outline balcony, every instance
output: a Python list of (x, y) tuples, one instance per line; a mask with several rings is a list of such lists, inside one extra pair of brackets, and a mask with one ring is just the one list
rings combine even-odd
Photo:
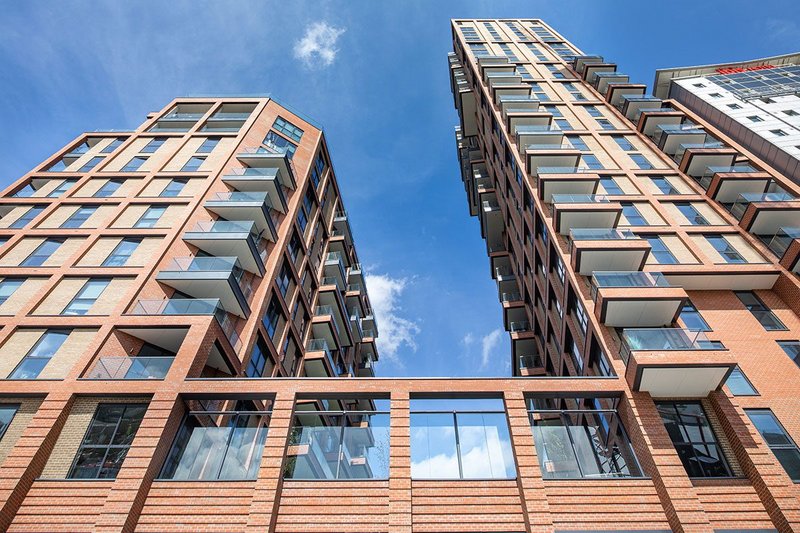
[(599, 63), (603, 63), (604, 60), (602, 56), (598, 55), (577, 55), (572, 61), (572, 65), (574, 69), (579, 75), (583, 76), (586, 67), (590, 64)]
[(616, 71), (617, 65), (613, 63), (604, 62), (585, 63), (581, 73), (584, 80), (591, 84), (593, 84), (598, 73), (612, 73)]
[(690, 175), (698, 181), (701, 187), (706, 190), (709, 197), (723, 204), (733, 204), (741, 194), (754, 193), (758, 194), (767, 192), (772, 181), (772, 177), (768, 174), (757, 170), (749, 165), (736, 165), (710, 166), (705, 168), (702, 173)]
[(800, 217), (800, 201), (792, 195), (784, 192), (769, 192), (765, 193), (741, 193), (730, 209), (731, 214), (740, 221), (740, 226), (746, 230), (756, 235), (774, 235), (782, 227), (790, 227), (796, 224)]
[(568, 235), (571, 230), (576, 228), (585, 229), (597, 228), (602, 229), (615, 228), (621, 215), (621, 205), (617, 202), (611, 202), (605, 195), (563, 195), (557, 194), (552, 196), (553, 204), (553, 215), (555, 230), (562, 235)]
[(477, 114), (477, 103), (474, 92), (465, 79), (464, 83), (457, 85), (457, 89), (454, 93), (455, 106), (458, 111), (460, 122), (460, 126), (465, 136), (474, 136), (480, 133), (478, 129)]
[(199, 222), (192, 231), (184, 233), (183, 240), (189, 244), (217, 257), (236, 257), (244, 269), (258, 275), (263, 275), (264, 271), (263, 259), (266, 255), (265, 241), (262, 240), (253, 221), (239, 221), (218, 220), (214, 221)]
[(613, 106), (618, 107), (625, 96), (643, 96), (646, 92), (647, 86), (643, 84), (635, 84), (631, 83), (610, 81), (607, 85), (605, 96), (606, 101)]
[(693, 124), (663, 124), (656, 127), (652, 137), (654, 141), (662, 151), (669, 155), (675, 154), (681, 144), (696, 144), (705, 142), (706, 138), (706, 132)]
[(348, 245), (352, 245), (352, 233), (347, 213), (344, 211), (337, 211), (334, 215), (333, 221), (332, 234), (334, 236), (340, 236), (344, 237), (345, 241)]
[(658, 327), (672, 324), (677, 317), (687, 297), (686, 293), (682, 288), (673, 286), (659, 273), (637, 271), (621, 272), (596, 271), (592, 277), (591, 295), (595, 305), (595, 313), (602, 323), (610, 327)]
[[(312, 321), (316, 325), (327, 324), (333, 329), (326, 335), (315, 335), (335, 342), (328, 342), (332, 346), (339, 346), (343, 347), (352, 345), (354, 341), (352, 334), (349, 314), (345, 309), (345, 305), (340, 291), (331, 291), (321, 288), (319, 292), (317, 303)], [(335, 339), (332, 337), (335, 333)]]
[(503, 64), (490, 64), (481, 66), (482, 75), (485, 82), (488, 83), (491, 77), (499, 75), (506, 75), (511, 76), (516, 75), (516, 65), (509, 63)]
[(708, 167), (729, 167), (733, 165), (738, 154), (735, 149), (727, 147), (722, 143), (712, 139), (707, 138), (705, 142), (699, 143), (684, 143), (679, 145), (674, 155), (673, 159), (685, 173), (691, 176), (702, 176)]
[(543, 144), (528, 144), (525, 148), (525, 153), (528, 172), (532, 174), (538, 174), (538, 168), (544, 168), (559, 167), (572, 169), (573, 168), (577, 169), (581, 161), (581, 152), (571, 146), (566, 146), (548, 143)]
[(375, 366), (375, 362), (372, 357), (365, 357), (358, 365), (356, 371), (356, 377), (375, 377), (374, 366)]
[(610, 83), (614, 82), (621, 83), (625, 83), (629, 82), (629, 77), (627, 74), (612, 71), (608, 72), (598, 72), (594, 74), (594, 78), (593, 85), (601, 94), (605, 93)]
[(363, 339), (363, 332), (360, 311), (356, 308), (351, 308), (347, 310), (347, 312), (349, 318), (350, 330), (354, 338), (354, 342), (360, 343)]
[(288, 208), (286, 197), (283, 191), (282, 186), (283, 181), (278, 168), (251, 168), (236, 168), (232, 169), (225, 174), (222, 179), (223, 182), (241, 192), (256, 192), (265, 191), (270, 199), (270, 207), (282, 213), (286, 213)]
[(680, 125), (686, 117), (683, 113), (670, 108), (659, 108), (655, 109), (641, 109), (638, 124), (638, 130), (642, 133), (648, 136), (653, 137), (656, 131), (659, 126), (676, 125)]
[(514, 365), (515, 375), (522, 376), (541, 376), (546, 374), (545, 362), (538, 348), (536, 339), (530, 338), (516, 339), (512, 341), (512, 356)]
[(514, 71), (510, 72), (492, 72), (484, 75), (488, 86), (490, 89), (495, 87), (512, 85), (511, 86), (521, 85), (523, 82), (522, 77)]
[(214, 194), (205, 202), (204, 207), (209, 211), (227, 220), (252, 220), (255, 224), (257, 232), (261, 233), (262, 237), (274, 242), (278, 239), (275, 223), (270, 212), (272, 202), (267, 192), (235, 192), (219, 192)]
[(703, 333), (677, 328), (624, 329), (621, 338), (622, 343), (620, 353), (627, 366), (626, 377), (633, 390), (647, 392), (654, 398), (675, 397), (688, 397), (701, 398), (718, 389), (724, 382), (736, 363), (732, 355), (718, 343), (709, 341)]
[(597, 190), (599, 182), (599, 177), (594, 171), (580, 172), (578, 168), (568, 167), (540, 167), (536, 168), (539, 198), (546, 203), (552, 203), (552, 195), (593, 195)]
[(800, 242), (800, 227), (781, 227), (772, 237), (764, 240), (767, 244), (769, 248), (778, 258), (783, 266), (795, 273), (800, 272)]
[(510, 63), (508, 58), (503, 55), (490, 55), (486, 56), (482, 56), (477, 58), (477, 62), (479, 67), (483, 68), (487, 66), (500, 65), (505, 65)]
[(631, 94), (627, 94), (622, 96), (617, 106), (620, 110), (629, 120), (633, 120), (637, 119), (642, 109), (649, 109), (658, 108), (662, 105), (662, 101), (660, 98)]
[(639, 237), (629, 230), (624, 230), (611, 228), (599, 229), (589, 229), (578, 228), (570, 230), (569, 235), (571, 261), (574, 271), (587, 277), (597, 271), (637, 271), (643, 268), (650, 252), (651, 247), (648, 241)]
[(218, 298), (224, 309), (245, 319), (251, 312), (247, 301), (251, 291), (249, 284), (242, 287), (245, 274), (236, 257), (185, 257), (173, 259), (169, 265), (157, 274), (156, 280), (194, 298), (203, 299)]
[(282, 185), (293, 190), (296, 185), (293, 166), (290, 155), (286, 150), (278, 147), (273, 147), (261, 146), (259, 147), (246, 147), (239, 153), (236, 156), (238, 160), (247, 166), (253, 168), (273, 168), (279, 171), (278, 175)]
[(163, 380), (168, 372), (175, 357), (161, 356), (137, 356), (133, 357), (123, 356), (104, 356), (98, 358), (94, 366), (82, 379), (109, 380)]
[(520, 81), (519, 83), (511, 83), (509, 82), (497, 83), (492, 87), (490, 89), (494, 103), (499, 105), (503, 97), (511, 95), (518, 96), (531, 96), (531, 86), (528, 84)]
[(508, 120), (508, 115), (514, 113), (530, 113), (538, 111), (540, 102), (537, 98), (529, 94), (530, 95), (507, 95), (500, 98), (500, 105), (504, 119)]
[(312, 338), (307, 342), (304, 366), (307, 377), (334, 377), (338, 375), (337, 368), (333, 355), (326, 340), (317, 338)]
[(520, 153), (525, 153), (528, 145), (549, 145), (558, 146), (562, 145), (564, 137), (563, 131), (556, 126), (548, 124), (552, 116), (547, 114), (547, 119), (541, 123), (535, 124), (517, 124), (512, 130), (517, 139), (517, 146)]
[(338, 287), (347, 287), (348, 279), (346, 268), (342, 256), (341, 252), (329, 252), (326, 256), (324, 263), (323, 277), (335, 280)]

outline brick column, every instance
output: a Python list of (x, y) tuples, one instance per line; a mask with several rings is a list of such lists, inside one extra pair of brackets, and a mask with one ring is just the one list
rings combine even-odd
[(796, 496), (795, 485), (778, 462), (742, 409), (732, 404), (730, 399), (722, 392), (715, 392), (708, 398), (730, 443), (738, 462), (756, 490), (764, 506), (777, 529), (782, 532), (800, 531), (800, 502)]
[(276, 395), (273, 405), (267, 437), (265, 442), (257, 480), (251, 502), (247, 527), (247, 531), (251, 533), (261, 533), (274, 531), (280, 502), (280, 496), (283, 480), (283, 471), (288, 438), (290, 433), (295, 399), (293, 392), (283, 392)]
[(133, 532), (153, 481), (157, 476), (171, 445), (177, 427), (181, 420), (184, 410), (176, 392), (168, 391), (155, 394), (150, 403), (123, 464), (107, 497), (94, 529), (98, 533), (126, 533)]
[(687, 474), (652, 399), (648, 393), (631, 393), (630, 402), (621, 404), (620, 413), (645, 474), (651, 476), (667, 518), (673, 531), (677, 533), (714, 533), (712, 527), (692, 483)]
[(39, 477), (56, 442), (69, 413), (73, 400), (72, 394), (67, 392), (55, 392), (49, 394), (41, 404), (25, 430), (5, 459), (0, 470), (0, 531), (6, 531), (35, 479)]
[(512, 447), (517, 465), (517, 481), (526, 527), (531, 533), (536, 532), (548, 533), (554, 530), (545, 489), (523, 393), (519, 391), (505, 392), (504, 397), (509, 426)]
[(391, 392), (390, 438), (389, 521), (388, 533), (412, 533), (412, 505), (410, 431), (410, 402), (408, 392)]

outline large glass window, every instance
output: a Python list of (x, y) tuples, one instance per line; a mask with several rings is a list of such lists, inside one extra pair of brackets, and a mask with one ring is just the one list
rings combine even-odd
[(274, 369), (274, 364), (268, 348), (266, 344), (259, 335), (255, 344), (254, 344), (250, 359), (249, 359), (245, 374), (248, 377), (271, 377)]
[(516, 468), (512, 451), (506, 415), (502, 400), (411, 400), (411, 474), (413, 479), (512, 479), (516, 477)]
[(124, 180), (118, 179), (110, 179), (103, 184), (95, 193), (93, 196), (101, 198), (113, 196), (116, 192), (122, 185), (124, 182)]
[(659, 191), (663, 194), (668, 195), (672, 195), (679, 194), (679, 192), (671, 183), (666, 177), (660, 176), (656, 176), (650, 178), (652, 182)]
[(675, 206), (691, 225), (709, 225), (708, 220), (697, 210), (695, 206), (690, 203), (674, 203)]
[(89, 279), (70, 302), (64, 309), (61, 314), (64, 315), (86, 315), (97, 300), (110, 283), (110, 279), (101, 279)]
[(22, 286), (26, 279), (11, 279), (7, 278), (0, 281), (0, 305), (4, 304), (16, 291), (20, 287)]
[(744, 263), (748, 262), (744, 258), (727, 240), (723, 235), (706, 235), (706, 239), (712, 246), (722, 257), (727, 263)]
[(100, 163), (100, 162), (104, 160), (104, 157), (100, 156), (93, 157), (77, 170), (77, 172), (89, 172)]
[(126, 164), (125, 164), (121, 170), (123, 172), (132, 172), (136, 171), (147, 161), (148, 157), (142, 156), (135, 156)]
[(278, 326), (284, 317), (282, 309), (277, 297), (273, 295), (273, 296), (263, 318), (262, 322), (270, 338), (273, 339), (278, 329)]
[(726, 385), (734, 396), (751, 396), (758, 395), (756, 390), (746, 377), (743, 371), (737, 366), (733, 370), (726, 381)]
[(81, 206), (66, 220), (60, 225), (60, 228), (79, 228), (97, 211), (97, 206)]
[(10, 375), (8, 379), (36, 379), (41, 372), (53, 356), (54, 356), (70, 334), (70, 330), (62, 330), (50, 329), (45, 332), (34, 345)]
[[(269, 422), (271, 402), (267, 402), (268, 408), (258, 410), (253, 402), (237, 402), (236, 410), (190, 410), (182, 423), (161, 473), (160, 477), (166, 479), (189, 480), (238, 480), (255, 479), (258, 473)], [(192, 407), (202, 405), (206, 402), (192, 402)]]
[(390, 423), (387, 400), (367, 400), (354, 401), (321, 399), (307, 403), (304, 409), (296, 411), (289, 441), (290, 451), (284, 474), (286, 479), (389, 479)]
[(206, 158), (205, 156), (191, 156), (181, 169), (182, 172), (191, 172), (198, 171), (205, 162)]
[(648, 224), (646, 219), (641, 214), (635, 205), (629, 202), (621, 202), (622, 210), (622, 214), (624, 217), (627, 225), (636, 226), (647, 226)]
[(140, 425), (147, 408), (147, 404), (99, 404), (78, 451), (77, 455), (67, 477), (71, 479), (79, 479), (116, 478)]
[(23, 214), (17, 219), (9, 225), (9, 229), (18, 229), (23, 228), (28, 225), (31, 221), (44, 211), (45, 207), (44, 205), (35, 205), (30, 208)]
[(595, 401), (583, 400), (583, 407), (578, 403), (572, 408), (556, 409), (552, 402), (529, 400), (529, 417), (543, 477), (547, 479), (621, 477), (640, 477), (642, 473), (612, 399)]
[(798, 367), (800, 367), (800, 341), (793, 340), (791, 341), (778, 341), (779, 346), (782, 348), (789, 358), (793, 360)]
[(49, 198), (54, 198), (62, 196), (66, 192), (76, 183), (77, 183), (77, 179), (68, 179), (63, 181), (54, 189), (46, 196)]
[(127, 139), (123, 138), (115, 138), (100, 151), (100, 153), (110, 153), (117, 149)]
[(166, 142), (167, 138), (165, 137), (157, 137), (152, 139), (141, 149), (141, 153), (154, 153)]
[(745, 411), (751, 421), (783, 467), (791, 479), (795, 482), (800, 482), (800, 450), (770, 409), (746, 409)]
[(297, 146), (278, 134), (270, 130), (267, 134), (263, 142), (264, 145), (277, 152), (286, 154), (291, 160), (296, 150)]
[(286, 120), (279, 116), (276, 119), (273, 125), (273, 129), (277, 130), (296, 142), (300, 142), (301, 138), (303, 134), (303, 130), (292, 124)]
[(678, 264), (677, 260), (665, 244), (661, 237), (657, 236), (650, 236), (646, 237), (651, 246), (651, 254), (659, 264)]
[(158, 222), (160, 218), (166, 211), (166, 206), (149, 206), (136, 223), (134, 225), (135, 228), (153, 228)]
[(189, 180), (186, 179), (172, 178), (169, 182), (159, 195), (161, 197), (178, 197)]
[(65, 241), (65, 239), (57, 238), (48, 238), (39, 245), (20, 265), (24, 267), (38, 267), (43, 265), (50, 257)]
[(786, 330), (787, 328), (763, 302), (751, 291), (735, 291), (736, 295), (744, 305), (767, 331), (773, 331)]
[(197, 153), (211, 153), (218, 144), (222, 138), (219, 137), (209, 137), (205, 138), (200, 146), (197, 150)]
[(14, 417), (20, 406), (16, 404), (0, 404), (0, 439), (1, 441), (5, 433), (13, 420)]
[(687, 301), (682, 308), (679, 317), (685, 328), (692, 331), (698, 331), (707, 332), (712, 330), (695, 306), (691, 302)]
[(661, 416), (670, 437), (689, 477), (731, 477), (732, 473), (704, 410), (700, 402), (657, 402), (656, 406)]
[(102, 266), (105, 267), (110, 267), (125, 266), (127, 262), (143, 240), (140, 238), (134, 238), (126, 237), (121, 240), (107, 258), (103, 261)]

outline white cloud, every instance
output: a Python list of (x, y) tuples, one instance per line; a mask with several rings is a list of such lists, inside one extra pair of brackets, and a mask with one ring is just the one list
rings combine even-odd
[(315, 22), (307, 27), (304, 36), (295, 43), (294, 52), (295, 57), (302, 60), (308, 68), (321, 66), (325, 67), (331, 65), (335, 59), (338, 52), (336, 45), (338, 38), (346, 31), (342, 28), (337, 28), (330, 25), (326, 22)]
[(420, 328), (417, 322), (399, 315), (400, 309), (399, 300), (408, 283), (407, 278), (393, 278), (388, 275), (367, 273), (365, 278), (370, 301), (376, 318), (378, 329), (377, 347), (379, 352), (379, 356), (398, 363), (397, 356), (400, 347), (404, 345), (413, 351), (417, 350), (416, 337), (420, 332)]
[(467, 332), (469, 333), (465, 334), (461, 341), (464, 346), (467, 347), (471, 346), (475, 341), (475, 337), (471, 332)]
[(776, 42), (794, 43), (800, 35), (800, 25), (793, 21), (785, 19), (779, 19), (771, 18), (766, 20), (765, 24), (766, 28), (765, 36), (771, 41)]
[(498, 328), (483, 336), (481, 340), (481, 358), (480, 369), (486, 369), (491, 359), (493, 354), (498, 347), (502, 338), (504, 331)]

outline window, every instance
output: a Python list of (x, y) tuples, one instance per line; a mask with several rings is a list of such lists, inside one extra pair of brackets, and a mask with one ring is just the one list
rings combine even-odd
[(651, 177), (651, 181), (662, 194), (669, 195), (679, 194), (678, 190), (673, 186), (667, 178), (663, 177)]
[(581, 330), (585, 336), (588, 326), (588, 318), (584, 308), (580, 301), (576, 297), (574, 300), (574, 307), (575, 315)]
[(276, 279), (276, 284), (283, 297), (286, 298), (287, 294), (293, 278), (288, 262), (284, 261), (278, 276)]
[(27, 267), (37, 267), (42, 266), (50, 257), (65, 241), (65, 239), (53, 238), (49, 238), (44, 241), (22, 262), (20, 266)]
[(746, 261), (726, 239), (721, 235), (707, 235), (706, 239), (716, 251), (718, 251), (723, 258), (728, 263), (746, 263)]
[(596, 108), (596, 106), (591, 105), (589, 106), (584, 106), (584, 109), (587, 111), (589, 115), (596, 118), (598, 117), (602, 117), (604, 116), (601, 111)]
[(19, 408), (19, 405), (13, 404), (0, 404), (0, 439), (1, 441), (5, 433), (13, 420), (14, 417)]
[(634, 146), (625, 136), (619, 135), (613, 135), (612, 137), (617, 144), (622, 150), (626, 151), (630, 151), (634, 150)]
[(287, 248), (292, 260), (296, 262), (298, 257), (298, 254), (302, 252), (302, 243), (299, 237), (296, 232), (293, 232)]
[(276, 296), (273, 296), (262, 320), (262, 322), (270, 338), (274, 340), (275, 335), (278, 329), (278, 326), (284, 317), (281, 305)]
[(543, 478), (552, 479), (623, 477), (641, 477), (642, 473), (632, 447), (616, 409), (602, 409), (599, 400), (596, 409), (575, 409), (563, 410), (550, 408), (546, 405), (538, 406), (543, 401), (529, 400), (529, 418)]
[(126, 237), (121, 240), (107, 258), (103, 262), (101, 266), (106, 267), (110, 267), (125, 266), (127, 262), (143, 240), (140, 238), (130, 238)]
[(124, 138), (117, 138), (103, 148), (99, 153), (110, 153), (117, 149), (126, 139)]
[(651, 256), (660, 264), (678, 264), (677, 260), (671, 252), (660, 236), (645, 236), (644, 238), (651, 244)]
[(62, 196), (66, 192), (78, 181), (75, 179), (68, 179), (63, 181), (54, 189), (46, 196), (49, 198), (54, 198)]
[(167, 138), (165, 137), (154, 137), (141, 149), (141, 153), (154, 153), (166, 142)]
[(115, 479), (127, 454), (147, 409), (147, 404), (99, 404), (80, 446), (67, 478), (72, 479)]
[(597, 119), (597, 124), (604, 130), (614, 130), (616, 129), (612, 123), (607, 119)]
[(183, 166), (181, 169), (181, 172), (191, 172), (198, 171), (207, 158), (204, 156), (192, 156)]
[(97, 191), (93, 196), (101, 198), (110, 197), (114, 195), (124, 182), (124, 180), (116, 179), (112, 179), (105, 182)]
[[(257, 410), (253, 402), (242, 401), (237, 403), (237, 410), (208, 413), (204, 411), (189, 411), (180, 428), (160, 475), (161, 479), (192, 480), (235, 480), (256, 479), (260, 464), (269, 421), (270, 411)], [(205, 401), (197, 404), (204, 405)]]
[(504, 55), (509, 58), (510, 61), (515, 61), (513, 62), (519, 61), (519, 59), (508, 44), (499, 44), (500, 47), (503, 52)]
[(97, 206), (81, 206), (66, 220), (60, 225), (60, 228), (79, 228), (97, 211)]
[(709, 222), (697, 210), (695, 206), (689, 203), (674, 203), (675, 206), (691, 225), (709, 225)]
[(314, 167), (311, 173), (311, 180), (314, 188), (317, 189), (324, 173), (326, 167), (326, 163), (324, 155), (321, 150), (320, 152), (315, 160)]
[(86, 315), (97, 300), (110, 283), (110, 279), (89, 279), (70, 302), (64, 309), (61, 314), (64, 315)]
[(788, 136), (788, 133), (780, 129), (776, 129), (774, 130), (770, 130), (770, 133), (780, 137)]
[(166, 206), (149, 206), (147, 209), (134, 225), (134, 228), (153, 228), (158, 222), (160, 218), (166, 211)]
[[(290, 450), (299, 448), (299, 452), (290, 453), (284, 473), (284, 479), (389, 479), (390, 424), (388, 410), (365, 410), (351, 411), (346, 410), (324, 410), (296, 411), (289, 439)], [(387, 400), (370, 400), (363, 403), (389, 408)], [(345, 405), (352, 402), (347, 399)], [(328, 404), (323, 399), (323, 406)]]
[(633, 203), (627, 202), (621, 203), (622, 207), (622, 214), (625, 218), (627, 225), (636, 226), (647, 226), (648, 224), (645, 218), (641, 214), (637, 208)]
[(742, 303), (754, 316), (767, 331), (772, 331), (787, 330), (785, 326), (765, 304), (751, 291), (734, 291), (736, 295)]
[(263, 143), (271, 149), (278, 153), (284, 153), (291, 159), (295, 153), (297, 146), (274, 132), (270, 131), (266, 136)]
[(656, 406), (661, 416), (667, 431), (689, 477), (731, 477), (732, 473), (702, 406), (699, 402), (657, 402)]
[(567, 119), (563, 119), (555, 118), (554, 122), (558, 129), (565, 131), (571, 130), (573, 129), (570, 123)]
[(0, 305), (4, 304), (16, 291), (20, 287), (22, 286), (26, 279), (17, 279), (7, 278), (0, 281)]
[(189, 181), (185, 179), (172, 178), (169, 182), (159, 195), (161, 197), (178, 197), (187, 183)]
[(770, 409), (745, 409), (746, 413), (790, 478), (795, 482), (800, 482), (800, 450), (779, 422)]
[(778, 341), (778, 345), (780, 346), (790, 359), (792, 359), (799, 368), (800, 366), (800, 341), (793, 340), (791, 341)]
[(132, 172), (136, 171), (146, 162), (148, 158), (143, 156), (135, 156), (120, 170), (123, 172)]
[(763, 122), (763, 120), (760, 116), (756, 115), (752, 116), (749, 116), (747, 117), (750, 121), (755, 123), (762, 122)]
[(9, 376), (9, 379), (36, 379), (49, 361), (56, 353), (70, 334), (70, 330), (63, 330), (47, 329)]
[(277, 130), (296, 142), (300, 142), (301, 138), (303, 134), (303, 130), (292, 124), (279, 116), (276, 119), (273, 125), (273, 129)]
[(549, 113), (555, 117), (563, 117), (563, 114), (559, 106), (553, 105), (545, 105), (541, 107), (548, 113)]
[(755, 389), (738, 366), (736, 366), (726, 380), (726, 385), (734, 396), (750, 396), (759, 395)]
[(297, 220), (298, 226), (300, 227), (300, 231), (304, 233), (308, 222), (307, 216), (304, 210), (302, 209), (298, 212)]
[(93, 157), (77, 170), (77, 172), (89, 172), (100, 163), (100, 162), (104, 160), (104, 157), (100, 156)]
[(248, 377), (271, 377), (274, 369), (274, 364), (268, 348), (259, 334), (256, 342), (253, 347), (252, 353), (248, 362), (245, 374)]
[(586, 144), (580, 136), (570, 135), (566, 137), (569, 142), (575, 149), (583, 151), (588, 151), (589, 149)]
[(722, 95), (719, 93), (710, 93), (709, 96), (713, 98), (722, 98)]
[(788, 116), (800, 116), (800, 113), (792, 109), (788, 109), (790, 110), (785, 110), (782, 112)]
[(41, 205), (34, 205), (29, 209), (21, 216), (9, 225), (9, 229), (18, 229), (22, 228), (26, 226), (35, 218), (45, 210), (45, 206)]
[(696, 331), (707, 332), (712, 330), (694, 305), (690, 302), (686, 302), (682, 308), (679, 317), (685, 328), (691, 331)]
[(696, 83), (692, 85), (697, 88), (704, 88), (705, 86), (705, 84), (701, 83)]
[(16, 191), (12, 196), (15, 197), (25, 198), (32, 197), (37, 191), (30, 182), (23, 187)]
[(654, 167), (650, 162), (644, 155), (640, 154), (629, 154), (629, 156), (637, 166), (639, 169), (646, 170), (653, 169)]
[(219, 143), (221, 139), (220, 137), (209, 137), (205, 138), (200, 146), (197, 150), (197, 153), (211, 153)]
[(585, 154), (581, 156), (581, 161), (586, 168), (596, 170), (600, 170), (604, 168), (601, 162), (597, 158), (597, 157), (592, 154)]
[(741, 109), (742, 107), (741, 105), (734, 103), (730, 103), (732, 104), (727, 104), (727, 105), (729, 108), (734, 110)]
[(501, 400), (461, 400), (457, 403), (453, 400), (424, 400), (416, 399), (411, 401), (410, 423), (411, 427), (411, 479), (515, 479), (516, 471), (505, 412)]
[(602, 187), (606, 194), (611, 195), (624, 195), (624, 193), (615, 180), (611, 177), (600, 177), (600, 183)]

